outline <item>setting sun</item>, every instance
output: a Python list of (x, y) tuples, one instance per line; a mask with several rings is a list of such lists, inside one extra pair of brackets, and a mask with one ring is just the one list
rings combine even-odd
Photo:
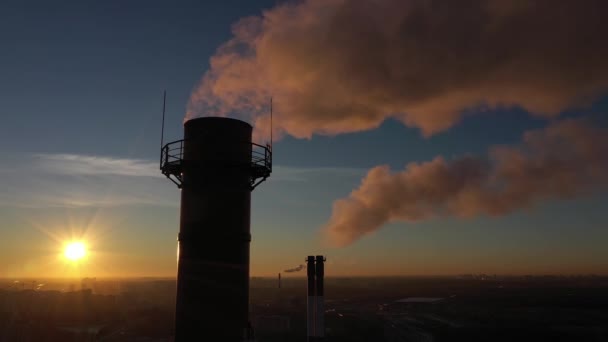
[(80, 260), (81, 259), (85, 257), (86, 253), (86, 247), (84, 243), (82, 242), (71, 242), (66, 245), (64, 252), (64, 256), (68, 259), (74, 261)]

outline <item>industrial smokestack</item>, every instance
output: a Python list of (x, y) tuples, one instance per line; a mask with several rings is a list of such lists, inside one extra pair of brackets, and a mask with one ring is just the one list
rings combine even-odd
[(317, 342), (323, 340), (325, 328), (324, 327), (324, 262), (325, 260), (323, 256), (319, 255), (316, 258), (315, 271), (316, 281), (315, 285), (316, 295), (316, 299), (315, 303), (316, 307), (315, 324), (315, 334), (317, 338)]
[(278, 287), (280, 290), (281, 286), (281, 273), (278, 273)]
[(161, 171), (181, 189), (180, 230), (178, 238), (178, 265), (175, 334), (175, 342), (211, 340), (240, 342), (252, 338), (253, 332), (248, 318), (249, 288), (250, 207), (251, 190), (271, 174), (271, 146), (259, 146), (251, 143), (252, 126), (242, 121), (228, 118), (205, 117), (187, 121), (184, 125), (184, 139), (164, 145), (161, 152)]
[(311, 342), (315, 340), (315, 272), (315, 256), (308, 256), (306, 260), (307, 264), (307, 340)]

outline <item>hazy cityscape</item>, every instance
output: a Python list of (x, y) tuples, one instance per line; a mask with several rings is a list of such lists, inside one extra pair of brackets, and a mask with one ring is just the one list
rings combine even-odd
[[(339, 278), (326, 278), (326, 341), (511, 341), (524, 340), (547, 341), (607, 341), (608, 334), (608, 278), (596, 276), (525, 276), (464, 275), (456, 277)], [(0, 342), (55, 341), (125, 341), (158, 342), (173, 341), (175, 298), (175, 281), (170, 279), (100, 279), (89, 278), (80, 280), (2, 280), (0, 294)], [(280, 289), (276, 278), (252, 278), (250, 315), (258, 341), (306, 341), (306, 279), (300, 277), (282, 278)]]
[(8, 0), (0, 8), (0, 342), (519, 342), (608, 342), (608, 0), (224, 0), (218, 1)]

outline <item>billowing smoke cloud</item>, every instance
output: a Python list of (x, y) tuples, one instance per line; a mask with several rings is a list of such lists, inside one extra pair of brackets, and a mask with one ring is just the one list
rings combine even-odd
[[(426, 136), (444, 130), (458, 122), (465, 113), (499, 107), (519, 106), (536, 115), (553, 116), (567, 108), (587, 104), (608, 89), (608, 19), (608, 2), (604, 0), (460, 0), (309, 0), (288, 2), (264, 12), (262, 16), (246, 18), (233, 25), (234, 37), (219, 48), (210, 61), (210, 68), (193, 94), (188, 109), (187, 118), (206, 115), (240, 115), (261, 127), (268, 127), (268, 102), (271, 94), (275, 100), (277, 133), (287, 133), (296, 137), (310, 137), (313, 133), (335, 134), (373, 129), (389, 118), (395, 118), (410, 126), (419, 127)], [(428, 165), (441, 165), (439, 160)]]
[(608, 128), (595, 126), (586, 121), (569, 119), (555, 123), (542, 130), (530, 131), (524, 134), (522, 145), (515, 147), (498, 146), (490, 149), (486, 159), (467, 156), (450, 161), (440, 157), (424, 163), (411, 163), (401, 172), (391, 172), (388, 166), (379, 166), (369, 171), (358, 189), (354, 190), (348, 198), (338, 200), (334, 203), (332, 216), (325, 229), (330, 241), (339, 246), (345, 246), (391, 222), (414, 222), (440, 217), (468, 218), (482, 215), (495, 216), (505, 215), (521, 208), (529, 208), (543, 200), (572, 198), (586, 193), (592, 190), (605, 189), (608, 185)]
[(298, 265), (297, 267), (285, 270), (282, 272), (288, 273), (292, 273), (301, 271), (304, 267), (302, 264)]

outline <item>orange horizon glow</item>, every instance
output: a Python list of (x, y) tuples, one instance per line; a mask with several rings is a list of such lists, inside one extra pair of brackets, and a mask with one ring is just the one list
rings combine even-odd
[[(163, 233), (162, 240), (145, 240), (126, 218), (125, 214), (96, 209), (87, 211), (71, 210), (52, 216), (29, 215), (23, 218), (27, 244), (13, 244), (11, 248), (0, 251), (0, 258), (4, 263), (0, 275), (1, 279), (75, 279), (88, 277), (103, 278), (175, 278), (177, 273), (176, 254), (177, 244), (171, 238), (173, 232)], [(432, 248), (407, 249), (407, 254), (400, 254), (401, 247), (396, 245), (380, 250), (360, 244), (347, 248), (337, 249), (318, 247), (310, 251), (304, 247), (276, 249), (282, 242), (259, 233), (260, 238), (252, 246), (250, 276), (260, 278), (275, 278), (279, 272), (285, 277), (305, 278), (305, 271), (287, 274), (282, 271), (302, 263), (306, 254), (321, 254), (327, 256), (326, 277), (431, 277), (454, 276), (466, 274), (483, 274), (503, 276), (542, 275), (568, 276), (593, 274), (606, 276), (606, 261), (592, 253), (572, 257), (568, 250), (555, 249), (547, 252), (541, 257), (535, 257), (532, 251), (523, 250), (516, 255), (505, 257), (501, 254), (488, 254), (483, 257), (469, 250), (457, 248), (438, 251)], [(82, 242), (85, 248), (85, 255), (76, 260), (67, 256), (67, 246), (73, 242)], [(374, 255), (373, 259), (359, 255)], [(277, 258), (275, 253), (280, 253), (281, 257)]]

